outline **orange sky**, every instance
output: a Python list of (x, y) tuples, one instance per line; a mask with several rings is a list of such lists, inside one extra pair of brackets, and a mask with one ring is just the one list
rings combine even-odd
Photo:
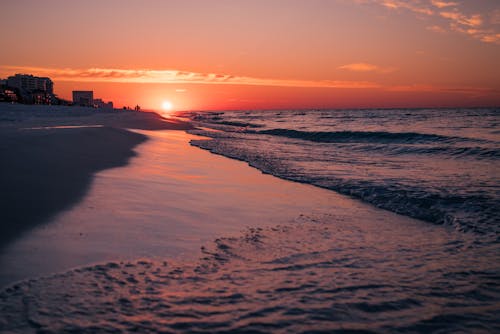
[(70, 100), (72, 89), (92, 89), (97, 97), (114, 101), (117, 106), (138, 104), (147, 109), (160, 109), (163, 100), (170, 100), (177, 110), (198, 109), (333, 108), (358, 107), (483, 106), (500, 104), (500, 1), (376, 0), (136, 0), (37, 1), (18, 0), (1, 3), (0, 26), (3, 32), (0, 56), (0, 79), (19, 72), (52, 77), (57, 95)]

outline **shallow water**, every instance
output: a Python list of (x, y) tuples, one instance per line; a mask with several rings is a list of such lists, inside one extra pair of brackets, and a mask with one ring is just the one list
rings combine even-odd
[(498, 244), (487, 235), (428, 223), (385, 211), (327, 190), (264, 175), (242, 163), (187, 146), (188, 136), (155, 131), (152, 140), (139, 148), (140, 155), (128, 167), (106, 171), (98, 176), (89, 195), (81, 204), (25, 239), (11, 249), (9, 260), (24, 249), (39, 266), (57, 264), (52, 269), (11, 285), (0, 292), (0, 331), (16, 333), (104, 332), (177, 333), (290, 333), (335, 332), (442, 333), (455, 332), (492, 333), (500, 331), (500, 253)]
[(95, 331), (126, 332), (207, 333), (220, 332), (243, 333), (282, 333), (354, 331), (400, 333), (459, 332), (492, 333), (499, 330), (500, 272), (491, 265), (500, 260), (497, 250), (477, 246), (469, 235), (413, 221), (400, 224), (390, 212), (368, 218), (369, 209), (361, 205), (358, 218), (348, 215), (299, 216), (293, 223), (264, 228), (251, 228), (239, 237), (221, 238), (201, 250), (200, 260), (189, 263), (145, 260), (126, 262), (113, 262), (79, 269), (15, 285), (0, 294), (1, 326), (13, 332), (26, 332), (38, 330), (45, 332), (76, 332), (91, 333)]
[(312, 184), (340, 192), (395, 212), (434, 223), (451, 225), (460, 230), (486, 234), (495, 239), (500, 232), (500, 170), (498, 166), (500, 155), (500, 114), (497, 109), (401, 109), (377, 110), (323, 110), (192, 113), (186, 115), (203, 126), (218, 129), (217, 132), (200, 130), (192, 132), (214, 138), (211, 140), (194, 140), (192, 144), (216, 153), (246, 161), (251, 165), (265, 172), (286, 179)]
[(200, 246), (222, 235), (238, 234), (247, 226), (268, 226), (289, 221), (302, 213), (324, 212), (329, 210), (334, 203), (339, 210), (349, 210), (350, 202), (334, 193), (307, 185), (299, 185), (281, 180), (247, 167), (244, 163), (217, 156), (189, 145), (189, 140), (199, 138), (180, 131), (139, 131), (151, 139), (137, 147), (138, 156), (132, 159), (128, 166), (106, 170), (97, 174), (88, 193), (83, 200), (71, 209), (60, 214), (51, 221), (32, 230), (0, 251), (0, 287), (21, 279), (36, 277), (70, 269), (79, 266), (114, 260), (128, 260), (142, 257), (151, 258), (169, 258), (196, 259)]

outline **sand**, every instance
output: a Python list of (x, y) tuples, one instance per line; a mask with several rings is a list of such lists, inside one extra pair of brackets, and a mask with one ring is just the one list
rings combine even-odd
[(0, 104), (0, 183), (2, 187), (0, 194), (0, 249), (27, 230), (48, 220), (59, 212), (72, 206), (86, 193), (94, 173), (104, 169), (125, 165), (129, 159), (135, 155), (133, 150), (135, 146), (145, 141), (148, 137), (127, 130), (124, 128), (145, 129), (190, 129), (188, 124), (176, 121), (169, 121), (152, 112), (102, 112), (94, 109), (50, 106), (36, 106)]
[(0, 287), (17, 280), (42, 276), (90, 264), (121, 260), (125, 261), (143, 258), (165, 260), (194, 261), (199, 255), (200, 247), (221, 236), (238, 235), (248, 227), (269, 226), (293, 221), (305, 213), (326, 212), (335, 202), (339, 213), (345, 210), (358, 212), (351, 202), (333, 192), (307, 185), (293, 183), (276, 178), (249, 167), (246, 163), (219, 156), (189, 145), (190, 139), (201, 138), (187, 134), (183, 131), (148, 131), (140, 130), (140, 134), (150, 138), (135, 148), (137, 155), (125, 166), (103, 170), (94, 174), (89, 187), (84, 196), (73, 205), (48, 219), (46, 224), (40, 224), (32, 228), (8, 245), (0, 254)]
[[(16, 193), (24, 198), (4, 207), (14, 218), (27, 217), (23, 224), (14, 225), (12, 238), (0, 250), (0, 332), (24, 333), (31, 332), (58, 333), (132, 332), (151, 333), (275, 332), (279, 333), (324, 332), (498, 332), (498, 271), (490, 265), (499, 262), (497, 246), (479, 247), (474, 236), (387, 212), (330, 191), (265, 175), (245, 163), (218, 156), (189, 145), (189, 140), (201, 138), (181, 131), (163, 130), (130, 130), (108, 127), (22, 129), (34, 121), (28, 116), (1, 128), (2, 184), (11, 185), (6, 198)], [(85, 111), (77, 117), (58, 116), (56, 121), (37, 116), (39, 124), (101, 126), (97, 120), (118, 118), (116, 123), (137, 123), (143, 116), (97, 115)], [(157, 127), (169, 127), (157, 115), (143, 114)], [(39, 216), (28, 219), (34, 208), (40, 208)], [(176, 123), (172, 127), (188, 126)]]
[(172, 118), (168, 119), (162, 117), (156, 113), (152, 112), (145, 112), (125, 111), (118, 109), (108, 111), (83, 107), (32, 105), (22, 105), (16, 104), (0, 103), (0, 129), (19, 129), (60, 126), (90, 126), (97, 125), (118, 128), (153, 130), (170, 129), (184, 130), (191, 128), (190, 124)]

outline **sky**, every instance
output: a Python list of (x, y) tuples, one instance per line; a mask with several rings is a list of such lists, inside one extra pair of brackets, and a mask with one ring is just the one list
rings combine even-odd
[(439, 107), (500, 106), (500, 0), (186, 0), (43, 0), (0, 0), (0, 27), (2, 34), (0, 53), (0, 79), (20, 72), (51, 77), (55, 84), (55, 93), (66, 99), (71, 99), (71, 90), (94, 90), (94, 96), (113, 101), (117, 107), (139, 105), (144, 109), (160, 109), (164, 101), (170, 101), (176, 110), (407, 107)]

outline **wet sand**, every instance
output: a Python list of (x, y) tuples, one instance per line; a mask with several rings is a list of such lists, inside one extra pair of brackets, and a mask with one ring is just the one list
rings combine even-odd
[[(76, 153), (67, 148), (65, 158), (76, 159), (76, 169), (82, 164), (100, 172), (88, 176), (85, 194), (41, 224), (25, 230), (0, 251), (0, 330), (13, 333), (42, 332), (50, 333), (71, 332), (87, 333), (104, 332), (178, 333), (195, 332), (267, 333), (354, 332), (422, 333), (433, 332), (497, 332), (500, 328), (497, 317), (499, 310), (498, 270), (490, 264), (499, 262), (497, 246), (483, 247), (474, 236), (388, 212), (324, 189), (283, 180), (264, 174), (242, 162), (215, 155), (189, 145), (189, 139), (199, 138), (180, 131), (129, 131), (104, 127), (31, 130), (43, 134), (62, 134), (58, 143), (76, 132), (78, 139), (86, 135), (124, 143), (121, 157), (130, 163), (116, 168), (99, 169), (87, 161), (107, 161), (107, 166), (116, 166), (118, 160), (93, 155), (101, 140), (87, 152), (82, 145)], [(29, 152), (41, 140), (34, 134), (25, 146)], [(95, 158), (79, 158), (82, 152)], [(62, 177), (54, 173), (52, 181)]]
[(38, 332), (54, 333), (69, 332), (213, 333), (218, 332), (244, 333), (377, 332), (399, 333), (456, 332), (495, 332), (499, 327), (495, 316), (498, 312), (498, 274), (480, 259), (498, 259), (495, 248), (476, 248), (473, 236), (378, 209), (327, 190), (282, 180), (248, 167), (246, 163), (218, 156), (189, 145), (188, 141), (196, 137), (180, 131), (140, 131), (151, 139), (136, 147), (138, 155), (126, 166), (97, 172), (88, 194), (74, 207), (59, 214), (50, 223), (32, 230), (7, 248), (0, 258), (0, 267), (5, 270), (0, 279), (11, 283), (0, 292), (0, 328), (13, 333)]
[[(220, 238), (202, 248), (197, 261), (177, 261), (146, 258), (132, 261), (113, 261), (84, 267), (15, 284), (0, 292), (0, 326), (13, 333), (40, 332), (55, 333), (67, 332), (90, 333), (100, 332), (183, 333), (427, 333), (435, 332), (493, 333), (498, 331), (498, 306), (495, 302), (497, 277), (490, 272), (482, 270), (475, 259), (467, 256), (472, 251), (470, 240), (457, 233), (450, 234), (444, 229), (409, 221), (399, 224), (394, 214), (364, 207), (354, 215), (304, 216), (293, 223), (264, 228), (250, 228), (236, 237)], [(442, 260), (443, 246), (456, 249), (452, 256)], [(414, 256), (423, 256), (425, 265), (415, 265)], [(434, 233), (434, 238), (429, 238), (423, 232)], [(454, 301), (449, 303), (444, 296), (450, 296)]]
[(137, 156), (133, 157), (128, 165), (104, 170), (95, 174), (85, 197), (80, 199), (77, 204), (51, 218), (49, 222), (32, 229), (6, 247), (0, 255), (0, 287), (21, 279), (41, 276), (85, 265), (120, 260), (134, 260), (140, 258), (167, 260), (194, 261), (199, 255), (200, 247), (221, 236), (236, 236), (248, 227), (262, 227), (295, 221), (302, 214), (328, 212), (334, 203), (338, 213), (348, 211), (354, 214), (358, 205), (353, 206), (354, 202), (335, 193), (308, 185), (298, 184), (282, 180), (248, 167), (246, 163), (219, 156), (189, 145), (189, 139), (202, 138), (184, 133), (184, 131), (138, 131), (140, 135), (148, 136), (149, 140), (136, 147)]
[(74, 205), (86, 192), (91, 182), (93, 173), (105, 169), (125, 165), (134, 154), (133, 148), (146, 140), (146, 136), (126, 130), (124, 128), (153, 129), (189, 129), (189, 124), (165, 120), (153, 113), (123, 112), (104, 112), (93, 109), (49, 106), (36, 106), (0, 104), (0, 183), (2, 187), (0, 194), (0, 249), (29, 229), (47, 221), (57, 213)]

